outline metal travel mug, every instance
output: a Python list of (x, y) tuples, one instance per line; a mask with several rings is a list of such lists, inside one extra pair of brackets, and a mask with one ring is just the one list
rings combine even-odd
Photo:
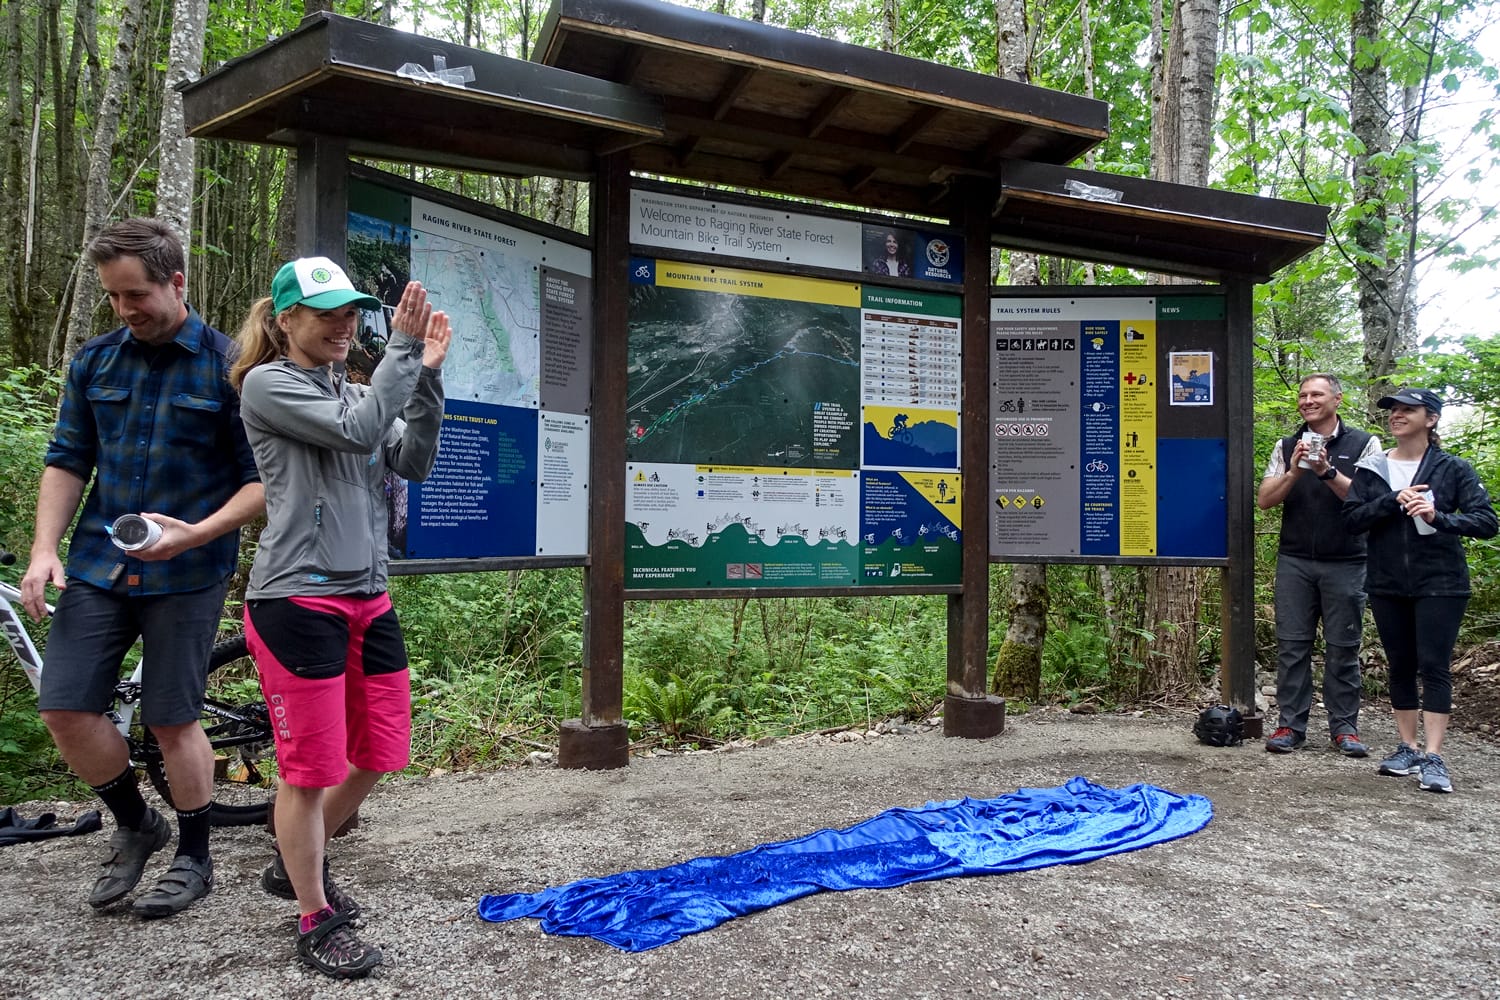
[(110, 533), (113, 543), (123, 551), (130, 552), (146, 548), (156, 543), (162, 536), (161, 524), (137, 514), (125, 514), (117, 518), (111, 526)]
[(1323, 435), (1312, 431), (1303, 432), (1302, 439), (1307, 446), (1305, 457), (1298, 463), (1301, 468), (1308, 469), (1313, 468), (1316, 460), (1322, 457), (1325, 446), (1325, 439)]

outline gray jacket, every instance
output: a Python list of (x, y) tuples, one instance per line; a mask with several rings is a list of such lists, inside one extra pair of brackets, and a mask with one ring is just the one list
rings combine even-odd
[(303, 369), (287, 358), (255, 368), (244, 377), (240, 412), (265, 486), (268, 524), (262, 532), (246, 595), (250, 598), (383, 593), (387, 586), (387, 506), (383, 483), (388, 470), (408, 480), (422, 481), (430, 474), (437, 456), (444, 397), (440, 371), (421, 366), (423, 344), (403, 333), (394, 333), (368, 387), (351, 383), (328, 368)]

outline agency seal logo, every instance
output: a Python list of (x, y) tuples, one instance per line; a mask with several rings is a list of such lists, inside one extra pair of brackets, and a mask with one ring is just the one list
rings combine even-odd
[(310, 272), (309, 276), (313, 281), (321, 284), (329, 282), (332, 278), (332, 274), (328, 269), (319, 267), (314, 269)]
[(935, 267), (945, 267), (951, 258), (950, 246), (942, 239), (932, 239), (926, 247), (926, 256), (929, 263)]

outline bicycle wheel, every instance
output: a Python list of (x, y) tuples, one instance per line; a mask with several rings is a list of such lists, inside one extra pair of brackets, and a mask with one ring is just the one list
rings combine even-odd
[[(233, 753), (248, 770), (252, 781), (259, 780), (258, 761), (264, 753), (275, 751), (268, 712), (263, 701), (234, 705), (206, 697), (201, 722), (217, 757), (227, 752)], [(269, 792), (266, 799), (248, 803), (234, 803), (215, 800), (211, 802), (210, 821), (213, 826), (260, 825), (266, 823), (269, 811)], [(135, 747), (133, 756), (139, 765), (144, 767), (152, 784), (168, 806), (174, 806), (169, 782), (159, 747), (149, 729), (142, 727), (142, 736)], [(245, 636), (238, 634), (216, 644), (210, 654), (209, 674), (248, 655)]]
[(242, 633), (237, 633), (216, 643), (210, 653), (208, 671), (210, 675), (222, 667), (237, 660), (249, 657), (246, 636)]

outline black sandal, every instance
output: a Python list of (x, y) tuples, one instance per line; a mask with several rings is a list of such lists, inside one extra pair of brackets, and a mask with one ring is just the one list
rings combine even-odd
[(360, 940), (354, 931), (348, 914), (336, 912), (329, 908), (319, 923), (305, 933), (298, 934), (297, 952), (302, 961), (328, 976), (341, 979), (361, 978), (367, 975), (382, 962), (383, 956), (379, 949)]

